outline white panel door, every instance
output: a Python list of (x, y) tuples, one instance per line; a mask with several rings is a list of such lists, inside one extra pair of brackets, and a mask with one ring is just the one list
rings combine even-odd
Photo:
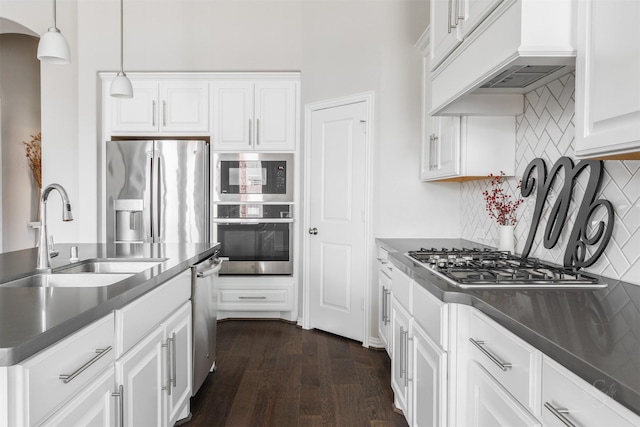
[(364, 102), (313, 111), (311, 118), (310, 188), (309, 285), (309, 315), (310, 326), (359, 341), (363, 340), (364, 314), (365, 258), (367, 252), (365, 246), (365, 177), (366, 145), (365, 122), (368, 105)]
[(447, 425), (447, 353), (430, 339), (427, 334), (414, 324), (412, 328), (413, 336), (413, 358), (412, 385), (413, 389), (411, 406), (413, 425), (419, 427), (431, 426), (436, 427), (443, 427)]
[(167, 398), (167, 414), (168, 418), (167, 425), (172, 427), (178, 420), (182, 410), (191, 397), (192, 391), (192, 346), (191, 303), (189, 302), (169, 318), (165, 323), (165, 335), (167, 339), (168, 364), (169, 380)]

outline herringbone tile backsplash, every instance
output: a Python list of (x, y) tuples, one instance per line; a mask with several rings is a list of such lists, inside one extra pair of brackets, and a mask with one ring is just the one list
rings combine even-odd
[[(548, 169), (562, 156), (573, 157), (574, 149), (575, 76), (572, 72), (525, 95), (525, 112), (516, 118), (516, 177), (509, 180), (510, 189), (514, 194), (517, 184), (530, 161), (537, 157), (544, 159)], [(620, 279), (640, 285), (640, 161), (605, 161), (603, 178), (599, 198), (608, 200), (614, 205), (615, 221), (612, 237), (602, 256), (587, 271), (608, 277)], [(463, 183), (461, 191), (461, 237), (497, 247), (498, 229), (494, 221), (489, 219), (486, 213), (482, 192), (490, 185), (488, 180)], [(539, 226), (530, 255), (557, 264), (562, 264), (568, 237), (575, 220), (578, 205), (582, 198), (587, 175), (586, 170), (576, 184), (567, 221), (557, 245), (549, 250), (542, 244), (544, 228), (560, 182), (556, 184), (545, 206), (542, 222)], [(535, 194), (524, 201), (518, 212), (518, 223), (515, 230), (517, 254), (522, 252), (530, 228), (535, 200)]]

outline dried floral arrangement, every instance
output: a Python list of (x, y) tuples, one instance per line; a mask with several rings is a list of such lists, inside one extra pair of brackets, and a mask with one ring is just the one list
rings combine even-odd
[[(482, 192), (486, 205), (486, 209), (490, 218), (495, 219), (498, 225), (514, 225), (517, 223), (516, 212), (518, 208), (525, 200), (521, 197), (515, 198), (505, 192), (503, 185), (506, 180), (505, 174), (502, 170), (499, 175), (489, 174), (491, 189)], [(521, 188), (522, 181), (518, 181), (517, 190)]]
[(29, 143), (22, 141), (26, 148), (26, 154), (33, 177), (34, 181), (37, 185), (40, 190), (42, 187), (42, 179), (41, 158), (42, 160), (41, 151), (41, 134), (39, 131), (36, 135), (31, 135), (32, 140)]

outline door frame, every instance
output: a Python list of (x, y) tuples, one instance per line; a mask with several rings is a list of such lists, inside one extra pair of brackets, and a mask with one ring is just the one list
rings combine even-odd
[(310, 293), (309, 262), (308, 258), (310, 241), (307, 231), (310, 226), (310, 184), (311, 158), (309, 149), (311, 142), (311, 117), (313, 113), (320, 110), (364, 102), (366, 106), (365, 141), (365, 212), (364, 216), (365, 230), (365, 236), (363, 246), (366, 252), (364, 270), (363, 344), (364, 347), (369, 347), (371, 324), (371, 259), (369, 255), (373, 243), (372, 230), (372, 189), (373, 175), (374, 105), (374, 92), (371, 91), (313, 103), (305, 105), (304, 125), (305, 129), (304, 140), (304, 197), (303, 201), (304, 215), (302, 231), (304, 237), (303, 241), (304, 255), (303, 260), (302, 329), (310, 329), (310, 320), (309, 297)]

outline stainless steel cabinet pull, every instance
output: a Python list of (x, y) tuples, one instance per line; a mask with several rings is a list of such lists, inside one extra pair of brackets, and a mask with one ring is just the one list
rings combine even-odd
[(152, 126), (156, 126), (156, 100), (152, 101)]
[(175, 331), (172, 335), (171, 342), (171, 355), (172, 353), (171, 362), (171, 383), (173, 387), (176, 387), (177, 368), (176, 355), (176, 335)]
[(512, 368), (512, 363), (506, 363), (501, 361), (487, 350), (483, 347), (484, 341), (479, 341), (472, 339), (474, 338), (469, 338), (469, 341), (475, 346), (486, 356), (503, 371), (507, 371), (508, 369)]
[(256, 119), (256, 144), (260, 144), (260, 120), (258, 119)]
[(460, 13), (462, 9), (461, 5), (461, 1), (463, 0), (456, 0), (455, 20), (455, 26), (457, 26), (460, 20), (464, 19), (464, 15), (461, 15)]
[(561, 421), (565, 426), (570, 427), (575, 427), (577, 426), (564, 416), (564, 414), (568, 414), (570, 412), (566, 409), (561, 409), (553, 407), (551, 403), (545, 401), (544, 406), (547, 409)]
[(401, 325), (400, 330), (400, 349), (399, 347), (400, 353), (400, 358), (399, 356), (400, 364), (400, 378), (403, 378), (404, 371), (403, 367), (404, 361), (404, 353), (403, 355), (404, 349), (404, 338), (403, 340), (404, 334), (404, 329)]
[(252, 120), (250, 119), (248, 120), (249, 124), (249, 145), (252, 145), (253, 140), (252, 135)]
[(166, 118), (166, 101), (163, 101), (163, 108), (162, 110), (163, 126), (167, 127), (165, 126), (167, 125)]
[(112, 393), (112, 397), (117, 397), (118, 399), (119, 413), (118, 420), (119, 418), (119, 427), (124, 427), (124, 396), (123, 385), (120, 385), (118, 390), (120, 391)]
[(162, 220), (162, 198), (160, 197), (162, 193), (162, 189), (161, 187), (163, 179), (161, 165), (162, 167), (161, 157), (157, 156), (157, 178), (156, 195), (155, 195), (157, 207), (156, 211), (157, 221), (157, 226), (156, 233), (155, 237), (160, 238), (161, 234), (162, 226), (161, 228)]
[(382, 320), (384, 325), (388, 324), (387, 323), (387, 304), (386, 293), (386, 289), (383, 285), (382, 292)]
[(451, 33), (452, 27), (451, 20), (452, 22), (452, 0), (449, 0), (448, 3), (448, 33)]
[(169, 396), (172, 394), (171, 385), (172, 384), (171, 379), (171, 366), (172, 364), (170, 359), (172, 357), (170, 348), (170, 344), (171, 338), (167, 338), (166, 343), (160, 345), (162, 348), (166, 349), (167, 361), (166, 367), (167, 381), (166, 386), (162, 386), (161, 389), (167, 391)]
[(71, 374), (68, 375), (64, 374), (60, 374), (59, 377), (65, 384), (70, 382), (93, 364), (95, 363), (102, 357), (109, 352), (113, 347), (109, 346), (104, 349), (96, 349), (96, 355), (83, 365)]
[(309, 230), (309, 234), (313, 235), (317, 235), (318, 233), (318, 229), (314, 227), (315, 228), (310, 228)]
[(248, 300), (265, 300), (266, 298), (266, 296), (240, 296), (237, 298), (241, 299)]

